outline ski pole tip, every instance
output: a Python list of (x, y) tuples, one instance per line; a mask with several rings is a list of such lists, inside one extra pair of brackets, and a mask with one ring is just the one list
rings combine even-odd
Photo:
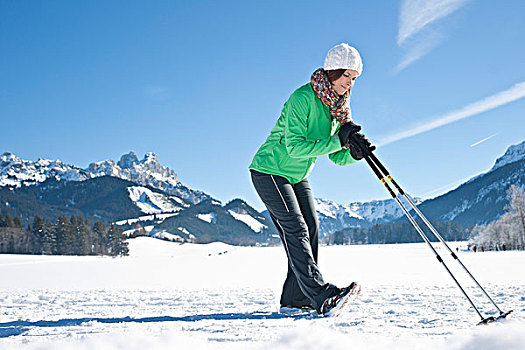
[(504, 312), (500, 312), (500, 315), (496, 317), (492, 316), (483, 319), (476, 325), (487, 324), (498, 321), (504, 319), (506, 319), (507, 316), (513, 312), (513, 310), (509, 310), (511, 311)]
[(488, 324), (494, 322), (495, 322), (495, 318), (492, 316), (485, 318), (480, 321), (477, 325), (483, 325)]
[(514, 311), (512, 310), (509, 311), (505, 312), (506, 313), (502, 312), (501, 312), (499, 316), (495, 319), (497, 320), (504, 319), (510, 314)]

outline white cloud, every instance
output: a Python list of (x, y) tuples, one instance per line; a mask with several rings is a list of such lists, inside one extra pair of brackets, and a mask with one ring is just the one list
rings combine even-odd
[(493, 95), (454, 111), (450, 112), (431, 121), (420, 125), (415, 126), (407, 130), (387, 136), (382, 139), (378, 142), (378, 146), (382, 146), (417, 135), (450, 123), (473, 116), (525, 97), (525, 82), (521, 82), (516, 84), (511, 88)]
[(406, 40), (414, 35), (433, 22), (449, 15), (465, 4), (468, 0), (404, 0), (401, 6), (398, 35), (397, 39), (398, 45), (402, 45)]
[(499, 133), (500, 132), (496, 133), (485, 138), (470, 145), (470, 147), (474, 147), (490, 139), (499, 134)]
[(444, 39), (444, 35), (437, 32), (431, 32), (433, 33), (428, 33), (424, 36), (413, 42), (410, 46), (406, 48), (406, 51), (401, 60), (394, 70), (396, 73), (402, 70), (425, 55), (440, 44)]
[[(444, 39), (444, 35), (436, 30), (428, 30), (429, 25), (453, 13), (465, 4), (469, 0), (404, 0), (401, 6), (397, 39), (397, 43), (406, 50), (400, 62), (393, 71), (398, 72), (405, 68), (425, 55), (440, 44)], [(421, 31), (426, 28), (427, 30)]]

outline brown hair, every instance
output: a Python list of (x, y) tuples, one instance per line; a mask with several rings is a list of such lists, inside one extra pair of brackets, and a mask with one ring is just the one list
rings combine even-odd
[(325, 71), (330, 82), (332, 83), (336, 80), (341, 77), (346, 70), (347, 69), (337, 69), (335, 70), (325, 70)]

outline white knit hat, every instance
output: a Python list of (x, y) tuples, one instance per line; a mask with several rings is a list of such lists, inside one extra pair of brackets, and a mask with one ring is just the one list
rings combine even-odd
[(362, 72), (363, 66), (361, 58), (359, 52), (353, 47), (345, 43), (341, 43), (330, 50), (327, 54), (324, 64), (324, 70), (348, 69), (357, 71), (360, 75)]

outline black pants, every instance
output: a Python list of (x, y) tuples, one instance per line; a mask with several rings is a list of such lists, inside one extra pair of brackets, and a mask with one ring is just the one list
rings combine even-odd
[(293, 185), (287, 180), (280, 176), (266, 174), (251, 170), (251, 176), (255, 189), (268, 210), (275, 225), (280, 234), (288, 259), (288, 273), (284, 284), (280, 302), (284, 305), (288, 305), (296, 307), (312, 306), (319, 311), (325, 299), (337, 292), (337, 287), (329, 283), (325, 283), (317, 265), (319, 226), (317, 216), (315, 211), (313, 195), (307, 179)]

